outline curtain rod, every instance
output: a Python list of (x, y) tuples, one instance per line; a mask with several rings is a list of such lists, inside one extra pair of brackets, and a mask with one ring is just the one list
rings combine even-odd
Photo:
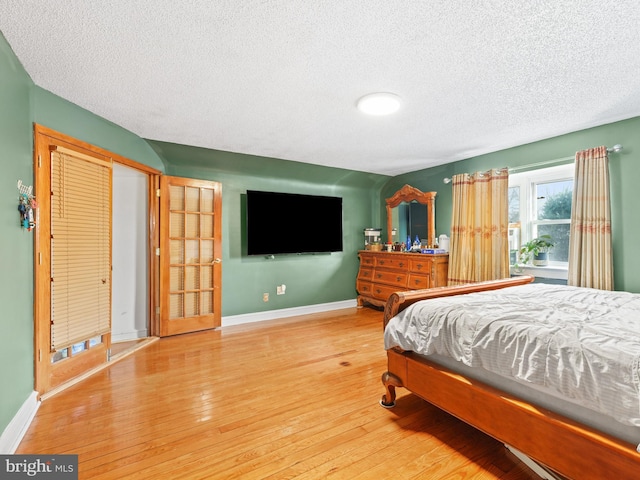
[[(575, 155), (571, 156), (554, 159), (531, 164), (529, 164), (511, 168), (508, 168), (509, 173), (514, 172), (521, 170), (537, 167), (540, 167), (562, 162), (566, 162), (570, 160), (575, 160)], [(616, 144), (612, 147), (608, 147), (607, 150), (608, 153), (616, 153), (622, 150), (623, 146), (620, 144)], [(448, 177), (443, 179), (443, 183), (448, 184), (453, 180)]]

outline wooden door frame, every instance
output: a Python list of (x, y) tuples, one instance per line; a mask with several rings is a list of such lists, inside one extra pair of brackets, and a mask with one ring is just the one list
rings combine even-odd
[[(36, 198), (40, 204), (36, 212), (36, 225), (34, 235), (34, 389), (41, 395), (53, 388), (50, 382), (50, 360), (48, 351), (43, 351), (44, 346), (50, 345), (50, 287), (49, 267), (43, 272), (43, 266), (50, 265), (51, 257), (49, 248), (51, 231), (50, 217), (46, 215), (49, 222), (42, 222), (40, 212), (41, 205), (49, 209), (51, 193), (43, 190), (50, 182), (47, 178), (51, 171), (40, 167), (42, 155), (50, 155), (48, 145), (57, 145), (90, 155), (95, 155), (109, 159), (114, 163), (120, 164), (134, 169), (148, 176), (148, 257), (149, 312), (148, 327), (150, 336), (157, 335), (159, 328), (159, 260), (156, 253), (159, 243), (158, 221), (159, 201), (157, 194), (161, 172), (153, 168), (41, 125), (34, 124), (34, 186)], [(98, 363), (105, 364), (88, 355), (87, 369)]]

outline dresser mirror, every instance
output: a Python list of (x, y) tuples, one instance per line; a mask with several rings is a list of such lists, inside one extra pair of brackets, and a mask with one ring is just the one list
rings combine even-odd
[(423, 192), (409, 185), (405, 185), (391, 197), (386, 199), (387, 227), (388, 241), (402, 243), (409, 236), (412, 242), (418, 237), (422, 242), (426, 242), (428, 247), (433, 247), (435, 243), (435, 200), (436, 192)]

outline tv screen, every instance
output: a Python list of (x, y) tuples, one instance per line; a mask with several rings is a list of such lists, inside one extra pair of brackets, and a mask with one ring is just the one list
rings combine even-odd
[(338, 197), (258, 191), (249, 190), (246, 197), (247, 241), (247, 254), (252, 255), (262, 255), (304, 253), (321, 253), (341, 251), (343, 247), (342, 222), (342, 198)]

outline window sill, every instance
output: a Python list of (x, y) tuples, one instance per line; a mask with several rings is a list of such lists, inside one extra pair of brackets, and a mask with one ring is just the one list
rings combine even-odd
[(567, 280), (568, 276), (568, 269), (564, 267), (550, 265), (542, 267), (534, 266), (525, 266), (516, 270), (512, 265), (510, 269), (512, 275), (532, 275), (537, 278), (547, 278), (552, 279)]

